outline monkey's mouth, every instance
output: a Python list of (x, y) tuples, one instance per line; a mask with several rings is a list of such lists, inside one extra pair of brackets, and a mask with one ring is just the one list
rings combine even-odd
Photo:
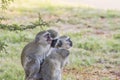
[(45, 35), (47, 43), (50, 44), (52, 43), (52, 40), (49, 34), (46, 36)]
[(51, 44), (52, 43), (52, 39), (48, 38), (47, 40), (48, 44)]

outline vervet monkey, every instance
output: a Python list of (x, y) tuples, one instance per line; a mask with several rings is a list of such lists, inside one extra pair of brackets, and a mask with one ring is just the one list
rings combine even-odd
[[(23, 67), (25, 71), (25, 76), (26, 80), (39, 80), (40, 75), (41, 76), (38, 72), (40, 71), (41, 65), (43, 62), (43, 61), (47, 55), (50, 47), (48, 43), (48, 45), (49, 46), (44, 47), (46, 46), (42, 43), (46, 43), (46, 41), (49, 43), (51, 43), (51, 40), (50, 35), (51, 33), (52, 38), (55, 39), (57, 36), (58, 38), (58, 33), (54, 30), (46, 30), (48, 31), (43, 31), (37, 34), (34, 41), (31, 42), (25, 46), (22, 52), (21, 57), (21, 62)], [(47, 36), (46, 35), (47, 40), (45, 40), (44, 41), (45, 36), (44, 36), (46, 34)], [(58, 39), (54, 40), (52, 42), (54, 42), (58, 40)], [(47, 34), (49, 32), (50, 34)]]
[(65, 62), (69, 54), (69, 51), (66, 49), (70, 49), (68, 48), (72, 47), (72, 42), (68, 36), (63, 36), (59, 37), (59, 38), (52, 41), (51, 46), (52, 47), (53, 47), (51, 50), (49, 55), (47, 56), (49, 57), (46, 57), (41, 67), (40, 73), (41, 75), (41, 79), (39, 80), (61, 80), (61, 75), (62, 69), (65, 64)]
[(51, 54), (47, 57), (46, 58), (43, 63), (41, 67), (41, 70), (40, 73), (42, 77), (38, 80), (61, 80), (62, 71), (62, 67), (63, 69), (65, 59), (69, 56), (69, 51), (65, 49), (60, 49), (54, 48), (54, 49)]
[(27, 44), (23, 49), (21, 56), (21, 63), (23, 67), (25, 72), (25, 76), (26, 80), (36, 80), (40, 75), (38, 73), (40, 69), (40, 65), (43, 61), (43, 60), (47, 54), (50, 48), (50, 47), (52, 40), (49, 32), (47, 31), (42, 31), (38, 33), (33, 41)]

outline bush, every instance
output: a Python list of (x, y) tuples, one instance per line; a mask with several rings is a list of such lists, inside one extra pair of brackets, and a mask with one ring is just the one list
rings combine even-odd
[(7, 47), (7, 44), (3, 41), (0, 40), (0, 52), (4, 51), (6, 54), (7, 52), (5, 47)]

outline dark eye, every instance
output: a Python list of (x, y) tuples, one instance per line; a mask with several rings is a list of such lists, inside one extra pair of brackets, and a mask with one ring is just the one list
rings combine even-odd
[(51, 36), (49, 35), (51, 34), (47, 34), (43, 37), (47, 37), (46, 38)]

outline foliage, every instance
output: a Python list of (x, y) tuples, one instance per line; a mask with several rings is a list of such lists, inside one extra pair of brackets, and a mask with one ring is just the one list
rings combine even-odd
[(6, 18), (4, 17), (0, 17), (0, 24), (2, 20), (6, 20)]
[(0, 24), (0, 29), (8, 30), (12, 31), (16, 31), (17, 30), (21, 31), (29, 29), (33, 29), (39, 26), (40, 26), (42, 30), (44, 26), (48, 26), (48, 23), (43, 20), (40, 16), (39, 14), (39, 20), (35, 22), (30, 23), (32, 24), (27, 25), (23, 25), (13, 24), (11, 25), (7, 24), (9, 25), (5, 24)]
[(7, 9), (7, 7), (10, 3), (14, 1), (15, 0), (1, 0), (1, 6), (0, 7), (3, 9)]
[(5, 51), (3, 52), (7, 53), (6, 48), (8, 46), (5, 42), (0, 40), (0, 52)]

